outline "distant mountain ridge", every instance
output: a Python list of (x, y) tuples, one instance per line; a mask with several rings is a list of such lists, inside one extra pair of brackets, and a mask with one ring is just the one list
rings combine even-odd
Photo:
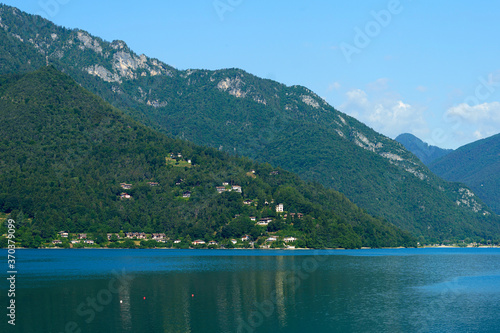
[(353, 118), (333, 108), (317, 95), (305, 87), (297, 86), (288, 87), (274, 81), (259, 78), (238, 69), (180, 71), (157, 60), (136, 54), (121, 41), (108, 42), (77, 29), (71, 30), (59, 27), (41, 18), (24, 13), (12, 7), (0, 5), (0, 71), (4, 73), (27, 72), (49, 63), (68, 74), (83, 86), (146, 125), (176, 137), (273, 164), (295, 172), (305, 179), (316, 181), (341, 192), (368, 212), (428, 240), (459, 239), (473, 235), (483, 237), (495, 237), (498, 217), (464, 185), (447, 183), (438, 178), (419, 160), (399, 143), (380, 134)]
[(444, 149), (436, 146), (430, 145), (420, 139), (412, 134), (408, 133), (404, 133), (395, 138), (395, 140), (401, 143), (406, 149), (410, 151), (414, 154), (427, 166), (428, 166), (434, 161), (448, 154), (454, 150), (450, 149)]
[(500, 214), (500, 133), (488, 138), (476, 141), (461, 147), (440, 159), (437, 160), (430, 164), (430, 169), (436, 174), (449, 181), (461, 182), (468, 186), (492, 209), (498, 214)]

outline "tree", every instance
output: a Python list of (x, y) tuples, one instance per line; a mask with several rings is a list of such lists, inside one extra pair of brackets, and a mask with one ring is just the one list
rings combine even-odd
[(134, 241), (130, 239), (126, 239), (123, 243), (123, 247), (126, 248), (136, 248), (135, 242)]

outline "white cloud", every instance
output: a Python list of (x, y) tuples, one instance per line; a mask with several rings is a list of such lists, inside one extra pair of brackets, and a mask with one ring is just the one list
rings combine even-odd
[(485, 103), (472, 106), (466, 103), (462, 103), (458, 105), (449, 108), (445, 114), (445, 120), (450, 123), (453, 123), (454, 134), (458, 140), (468, 142), (484, 138), (499, 133), (500, 129), (500, 102), (493, 102), (489, 103)]
[(490, 122), (500, 123), (500, 102), (492, 102), (490, 103), (485, 103), (473, 106), (463, 103), (452, 107), (447, 110), (447, 115), (460, 117), (467, 121), (471, 121), (475, 123)]
[(372, 100), (366, 92), (360, 89), (355, 89), (346, 93), (347, 100), (340, 106), (340, 110), (349, 114), (371, 127), (385, 135), (393, 137), (405, 132), (411, 132), (418, 136), (423, 135), (428, 132), (428, 127), (423, 115), (424, 109), (420, 107), (416, 107), (406, 103), (393, 94), (387, 94), (380, 96)]
[(425, 92), (429, 89), (425, 86), (419, 85), (421, 86), (417, 86), (416, 90), (421, 92)]

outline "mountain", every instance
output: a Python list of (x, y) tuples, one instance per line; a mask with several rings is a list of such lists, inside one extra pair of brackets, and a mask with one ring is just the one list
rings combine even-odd
[(374, 216), (379, 216), (429, 242), (450, 239), (461, 239), (472, 236), (494, 238), (498, 236), (499, 218), (464, 185), (448, 183), (435, 176), (421, 161), (397, 142), (380, 134), (353, 118), (335, 109), (307, 88), (299, 86), (289, 87), (271, 80), (262, 79), (238, 69), (208, 70), (178, 70), (158, 60), (135, 54), (123, 41), (108, 42), (79, 29), (71, 30), (59, 27), (37, 16), (26, 14), (12, 7), (0, 6), (0, 71), (4, 73), (26, 72), (48, 64), (69, 75), (81, 85), (144, 124), (172, 136), (275, 165), (294, 172), (304, 179), (315, 181), (346, 194), (348, 198)]
[(436, 146), (430, 145), (413, 135), (408, 133), (403, 133), (394, 139), (404, 146), (404, 147), (415, 155), (427, 166), (428, 166), (434, 161), (452, 152), (452, 149), (446, 149), (440, 148)]
[(500, 214), (500, 134), (465, 145), (459, 148), (453, 152), (431, 163), (430, 169), (435, 173), (446, 180), (460, 182), (465, 184), (471, 188), (482, 200), (498, 214)]
[[(416, 245), (415, 239), (388, 223), (368, 215), (339, 193), (318, 184), (307, 183), (289, 172), (243, 158), (232, 157), (225, 153), (168, 137), (136, 122), (98, 97), (85, 90), (69, 77), (49, 66), (32, 73), (0, 76), (0, 208), (17, 219), (17, 243), (34, 247), (43, 239), (50, 239), (59, 230), (100, 233), (126, 231), (164, 232), (172, 238), (188, 236), (192, 239), (221, 240), (250, 234), (254, 239), (265, 236), (267, 231), (299, 238), (305, 247), (343, 247)], [(273, 219), (267, 227), (259, 227), (249, 217)], [(282, 204), (285, 212), (276, 212), (277, 204)], [(41, 237), (36, 241), (31, 234)], [(229, 186), (223, 187), (225, 181)]]

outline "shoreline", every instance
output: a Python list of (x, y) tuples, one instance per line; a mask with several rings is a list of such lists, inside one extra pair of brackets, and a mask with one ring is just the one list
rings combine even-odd
[[(30, 249), (37, 250), (37, 249), (44, 250), (92, 250), (90, 249), (99, 250), (281, 250), (292, 251), (296, 250), (307, 251), (328, 250), (329, 251), (333, 250), (337, 251), (356, 250), (378, 250), (417, 249), (448, 249), (452, 248), (461, 249), (467, 249), (496, 248), (500, 248), (500, 245), (486, 246), (454, 246), (443, 245), (439, 246), (431, 246), (409, 247), (388, 247), (374, 248), (364, 247), (356, 249), (336, 248), (326, 248), (322, 249), (308, 248), (234, 248), (230, 249), (222, 248), (213, 249), (205, 248), (188, 248), (184, 249), (174, 248), (119, 248), (97, 247), (68, 248), (52, 247), (30, 248), (19, 247), (15, 250), (26, 250)], [(6, 250), (9, 248), (1, 248)]]

